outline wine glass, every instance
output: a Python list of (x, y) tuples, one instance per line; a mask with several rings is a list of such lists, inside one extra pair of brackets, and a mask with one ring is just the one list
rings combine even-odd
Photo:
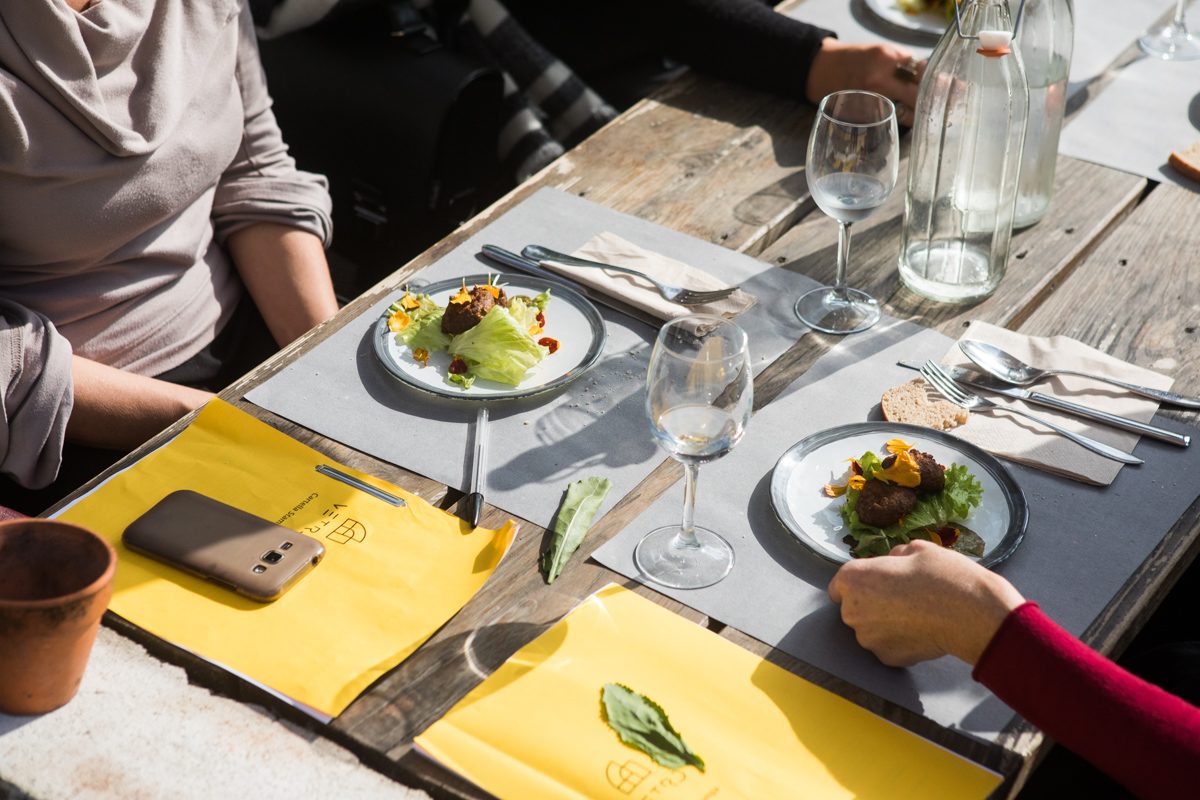
[(809, 190), (814, 200), (824, 213), (838, 221), (840, 226), (835, 284), (807, 292), (795, 304), (795, 314), (808, 327), (827, 333), (844, 334), (866, 330), (880, 318), (878, 302), (866, 292), (845, 286), (845, 279), (849, 253), (851, 224), (867, 217), (889, 197), (898, 179), (898, 132), (894, 104), (888, 99), (873, 92), (851, 90), (832, 93), (821, 100), (811, 132), (807, 151), (806, 174)]
[(1177, 0), (1175, 11), (1171, 22), (1159, 29), (1148, 32), (1139, 38), (1138, 42), (1141, 49), (1149, 55), (1165, 60), (1192, 60), (1200, 58), (1200, 42), (1188, 32), (1184, 20), (1184, 10), (1185, 0)]
[(685, 468), (685, 490), (682, 523), (652, 530), (641, 539), (633, 555), (638, 569), (649, 579), (671, 588), (697, 588), (714, 584), (726, 576), (734, 564), (734, 552), (724, 537), (693, 523), (699, 465), (723, 457), (740, 440), (751, 413), (753, 390), (747, 336), (741, 328), (723, 317), (697, 314), (679, 317), (663, 326), (657, 337), (648, 367), (646, 409), (654, 437)]

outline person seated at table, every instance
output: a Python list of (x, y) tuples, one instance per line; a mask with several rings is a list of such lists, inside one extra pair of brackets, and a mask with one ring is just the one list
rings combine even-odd
[(0, 502), (34, 514), (199, 404), (230, 381), (337, 310), (323, 247), (331, 235), (329, 196), (324, 178), (296, 170), (274, 121), (248, 10), (237, 0), (196, 3), (137, 1), (29, 0), (0, 6), (0, 442)]
[(267, 36), (276, 36), (325, 18), (335, 10), (361, 9), (363, 3), (419, 9), (430, 30), (445, 43), (498, 66), (505, 72), (505, 122), (501, 130), (498, 155), (517, 181), (524, 180), (677, 73), (678, 65), (813, 104), (839, 89), (869, 89), (895, 100), (899, 124), (910, 126), (922, 67), (906, 49), (887, 43), (849, 44), (838, 41), (835, 33), (780, 14), (761, 0), (608, 0), (604, 2), (570, 2), (558, 0), (253, 0), (260, 29)]
[[(855, 630), (858, 642), (889, 666), (906, 666), (949, 654), (974, 666), (973, 677), (1033, 724), (1141, 797), (1179, 798), (1195, 790), (1200, 759), (1200, 707), (1138, 677), (1095, 652), (1053, 622), (1002, 577), (957, 552), (920, 540), (894, 548), (888, 556), (850, 561), (839, 569), (828, 587), (831, 599), (841, 606), (842, 620)], [(1194, 672), (1190, 690), (1195, 697)]]

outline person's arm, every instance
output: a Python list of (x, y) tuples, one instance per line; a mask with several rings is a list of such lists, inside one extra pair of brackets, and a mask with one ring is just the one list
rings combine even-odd
[(758, 0), (673, 0), (642, 5), (665, 44), (667, 55), (706, 73), (815, 103), (834, 90), (859, 89), (877, 92), (900, 104), (897, 110), (900, 124), (911, 124), (922, 63), (913, 79), (897, 69), (908, 64), (913, 55), (905, 49), (888, 43), (850, 44), (838, 41), (835, 33), (782, 14)]
[(211, 397), (210, 393), (131, 373), (72, 355), (70, 369), (74, 392), (74, 402), (66, 428), (67, 439), (81, 444), (111, 449), (130, 450), (139, 445), (193, 409), (202, 405)]
[(316, 236), (301, 229), (270, 223), (260, 223), (235, 231), (227, 240), (227, 246), (240, 275), (276, 342), (283, 346), (335, 313), (337, 306), (322, 243)]
[(338, 310), (323, 248), (331, 236), (331, 200), (323, 177), (298, 170), (286, 147), (274, 117), (248, 9), (241, 14), (237, 77), (245, 114), (243, 136), (239, 152), (224, 171), (215, 192), (212, 216), (217, 240), (227, 248), (238, 271), (278, 344), (286, 344)]
[(1200, 777), (1200, 709), (1132, 674), (1092, 650), (1046, 617), (1034, 603), (1026, 603), (1009, 614), (975, 665), (973, 676), (1030, 722), (1143, 798), (1180, 798), (1195, 792)]
[(1140, 795), (1147, 797), (1180, 797), (1182, 789), (1195, 785), (1195, 765), (1200, 763), (1200, 709), (1134, 676), (1089, 648), (1048, 620), (1005, 579), (957, 553), (923, 540), (896, 547), (889, 556), (852, 561), (842, 566), (829, 585), (830, 598), (841, 605), (843, 620), (855, 630), (859, 642), (889, 665), (902, 666), (949, 654), (975, 666), (974, 677), (1030, 722)]

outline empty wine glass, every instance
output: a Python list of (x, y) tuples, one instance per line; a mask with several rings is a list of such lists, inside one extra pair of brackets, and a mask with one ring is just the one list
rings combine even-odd
[(646, 410), (654, 437), (685, 469), (685, 499), (681, 524), (658, 528), (645, 535), (635, 549), (634, 560), (641, 573), (655, 582), (672, 588), (698, 588), (716, 583), (726, 576), (734, 564), (734, 553), (728, 542), (714, 531), (693, 525), (699, 465), (722, 457), (740, 440), (751, 413), (753, 390), (747, 336), (741, 328), (720, 316), (688, 315), (669, 322), (660, 330), (650, 360), (647, 378)]
[(805, 171), (811, 196), (823, 212), (838, 221), (840, 225), (835, 286), (815, 289), (800, 297), (795, 306), (795, 313), (806, 326), (828, 333), (841, 334), (862, 331), (872, 326), (879, 318), (878, 302), (866, 292), (845, 286), (845, 279), (849, 255), (851, 224), (867, 217), (889, 197), (898, 179), (898, 130), (893, 102), (873, 92), (851, 90), (832, 93), (821, 101), (810, 135)]
[(1184, 19), (1184, 10), (1185, 0), (1177, 0), (1175, 11), (1171, 22), (1159, 29), (1148, 32), (1138, 39), (1139, 47), (1149, 55), (1165, 60), (1191, 60), (1200, 58), (1200, 42), (1188, 32)]

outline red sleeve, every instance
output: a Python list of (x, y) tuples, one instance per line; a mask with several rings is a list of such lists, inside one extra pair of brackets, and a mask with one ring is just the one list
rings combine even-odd
[(1035, 603), (1027, 602), (1009, 614), (978, 661), (972, 676), (1033, 724), (1143, 798), (1181, 798), (1196, 790), (1200, 764), (1200, 709), (1135, 676), (1083, 644), (1043, 614)]

